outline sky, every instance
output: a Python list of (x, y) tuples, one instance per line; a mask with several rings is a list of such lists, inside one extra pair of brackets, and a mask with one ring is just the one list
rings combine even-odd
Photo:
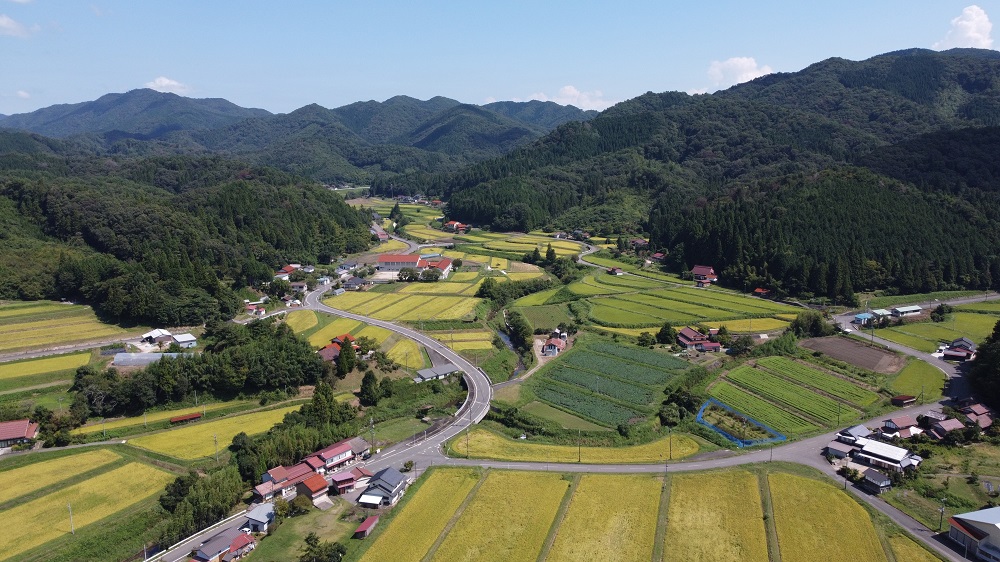
[(0, 114), (22, 113), (56, 104), (89, 101), (106, 94), (146, 87), (196, 98), (224, 98), (239, 105), (283, 114), (314, 102), (329, 109), (358, 101), (383, 100), (402, 94), (425, 100), (440, 95), (466, 103), (482, 104), (499, 100), (549, 100), (597, 111), (649, 91), (713, 92), (771, 72), (793, 72), (830, 57), (860, 60), (899, 49), (995, 48), (991, 18), (1000, 18), (1000, 1), (913, 0), (777, 2), (767, 0), (698, 2), (636, 1), (398, 1), (364, 2), (348, 0), (311, 1), (75, 0), (0, 0)]

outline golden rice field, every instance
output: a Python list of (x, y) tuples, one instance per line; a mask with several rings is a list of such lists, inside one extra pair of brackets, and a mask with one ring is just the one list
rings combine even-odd
[(423, 283), (419, 282), (406, 285), (398, 291), (399, 293), (414, 294), (431, 294), (435, 295), (442, 294), (457, 294), (463, 292), (474, 285), (471, 283), (462, 283), (450, 281), (443, 281), (434, 283)]
[[(403, 295), (401, 299), (395, 300), (386, 298), (385, 302), (390, 303), (386, 306), (368, 315), (378, 319), (390, 321), (398, 319), (409, 312), (418, 309), (432, 302), (437, 297), (420, 295), (414, 296), (407, 296)], [(413, 319), (429, 319), (433, 315), (424, 315)], [(385, 297), (392, 297), (399, 296), (389, 294)]]
[(0, 352), (24, 348), (43, 347), (58, 343), (63, 344), (86, 341), (126, 334), (127, 331), (117, 326), (103, 323), (98, 320), (90, 307), (78, 305), (58, 305), (54, 308), (50, 302), (40, 302), (27, 305), (0, 305), (0, 313), (4, 314), (4, 321), (0, 325)]
[(905, 536), (901, 535), (897, 535), (889, 538), (888, 540), (895, 557), (898, 562), (940, 562), (940, 559), (930, 553), (917, 543)]
[(490, 266), (494, 269), (506, 270), (509, 266), (510, 262), (508, 259), (504, 258), (495, 257), (491, 257), (489, 261)]
[(296, 333), (300, 333), (317, 325), (318, 319), (315, 312), (311, 310), (296, 310), (285, 314), (285, 320), (288, 326)]
[(460, 272), (452, 273), (448, 280), (454, 282), (467, 282), (475, 280), (480, 275), (478, 271), (466, 271), (464, 272)]
[(432, 560), (450, 562), (474, 561), (478, 562), (524, 560), (535, 560), (538, 556), (569, 484), (560, 474), (492, 471), (488, 476), (437, 550)]
[(139, 416), (125, 418), (79, 427), (71, 430), (70, 434), (86, 434), (126, 427), (134, 426), (166, 420), (173, 417), (198, 412), (206, 412), (250, 403), (246, 402), (235, 401), (210, 404), (194, 407), (149, 413), (145, 417)]
[[(471, 430), (469, 437), (469, 455), (474, 458), (482, 458), (498, 460), (575, 463), (579, 460), (577, 446), (531, 443), (507, 438), (482, 428), (476, 427)], [(596, 464), (657, 463), (669, 458), (678, 459), (692, 455), (700, 449), (696, 441), (687, 436), (674, 434), (671, 438), (673, 442), (672, 447), (666, 438), (644, 444), (621, 447), (583, 447), (578, 450), (583, 463)], [(450, 452), (456, 456), (466, 456), (466, 439), (464, 432), (450, 443)]]
[[(546, 559), (553, 562), (587, 560), (648, 561), (653, 550), (662, 482), (662, 478), (643, 475), (606, 475), (588, 474), (582, 476), (574, 492), (564, 518), (558, 528), (554, 543)], [(679, 556), (678, 560), (694, 560)]]
[(452, 299), (452, 305), (443, 311), (436, 314), (434, 319), (451, 320), (456, 320), (461, 319), (472, 313), (481, 301), (481, 299), (473, 297), (465, 297), (461, 298), (455, 297), (442, 297)]
[(665, 552), (670, 553), (670, 559), (716, 561), (768, 561), (768, 553), (761, 501), (757, 477), (746, 471), (730, 471), (730, 472), (672, 475), (668, 519), (669, 523), (665, 539)]
[(469, 306), (469, 300), (464, 297), (441, 296), (432, 298), (419, 303), (410, 310), (396, 317), (401, 320), (407, 321), (437, 319), (451, 319), (463, 317), (474, 308), (477, 299), (472, 299), (472, 306)]
[(790, 322), (775, 318), (755, 318), (753, 319), (746, 319), (700, 322), (700, 324), (710, 328), (718, 328), (725, 325), (730, 332), (766, 332), (786, 329)]
[(531, 279), (538, 278), (543, 276), (543, 272), (508, 272), (506, 277), (514, 281), (518, 281)]
[(392, 335), (391, 331), (380, 327), (368, 325), (353, 335), (359, 338), (362, 337), (368, 337), (377, 341), (380, 345), (383, 343)]
[[(357, 314), (368, 316), (378, 317), (377, 314), (381, 311), (397, 304), (405, 299), (411, 298), (408, 294), (390, 293), (388, 294), (376, 294), (376, 298), (355, 306), (350, 307), (348, 310)], [(418, 299), (422, 297), (417, 296)]]
[(404, 250), (409, 246), (406, 243), (393, 239), (386, 241), (370, 251), (377, 253), (392, 253)]
[(308, 341), (313, 347), (320, 348), (330, 343), (332, 339), (356, 329), (362, 322), (347, 318), (338, 318), (329, 324), (318, 330), (309, 336)]
[(393, 560), (399, 562), (419, 562), (429, 550), (448, 522), (480, 478), (478, 471), (473, 469), (435, 469), (393, 521), (362, 556), (361, 561), (376, 561)]
[(443, 332), (428, 332), (429, 335), (442, 342), (475, 341), (491, 341), (495, 335), (491, 330), (462, 330), (461, 331)]
[(357, 291), (347, 292), (338, 296), (332, 296), (324, 299), (323, 303), (333, 308), (342, 309), (350, 309), (384, 296), (383, 294), (371, 292)]
[(452, 237), (454, 233), (450, 233), (434, 229), (424, 226), (407, 225), (404, 229), (407, 235), (428, 240), (444, 240)]
[(519, 299), (513, 303), (513, 306), (533, 306), (542, 305), (562, 288), (560, 287), (555, 288), (528, 295)]
[(91, 352), (77, 353), (16, 362), (0, 364), (0, 379), (14, 378), (74, 369), (89, 364), (91, 357)]
[(412, 340), (405, 338), (398, 340), (387, 353), (388, 358), (397, 363), (407, 368), (416, 369), (420, 369), (424, 367), (425, 363), (424, 356), (418, 344)]
[(836, 552), (838, 558), (851, 560), (884, 561), (886, 557), (870, 517), (866, 511), (846, 494), (830, 484), (799, 476), (782, 473), (773, 473), (768, 475), (773, 506), (775, 524), (783, 562), (815, 561), (818, 553)]
[(644, 332), (647, 332), (655, 336), (658, 330), (656, 327), (634, 328), (626, 328), (604, 327), (602, 326), (597, 329), (604, 331), (630, 336), (636, 337), (640, 335)]
[(461, 342), (455, 341), (457, 342), (444, 342), (447, 346), (456, 351), (477, 350), (486, 350), (494, 348), (491, 342), (483, 341), (467, 341)]
[(220, 451), (224, 451), (238, 433), (245, 432), (249, 435), (263, 433), (282, 420), (285, 414), (300, 408), (300, 404), (272, 410), (224, 417), (217, 420), (192, 424), (129, 440), (131, 445), (184, 460), (193, 460), (212, 456), (215, 452), (213, 436), (217, 436)]
[(67, 505), (72, 505), (74, 526), (78, 529), (101, 520), (147, 498), (159, 494), (167, 483), (174, 479), (174, 475), (141, 463), (130, 463), (124, 466), (79, 483), (59, 489), (43, 497), (18, 505), (0, 514), (4, 521), (18, 523), (7, 528), (0, 536), (0, 560), (14, 559), (23, 552), (65, 535), (71, 531)]
[(0, 481), (3, 485), (0, 489), (0, 505), (17, 497), (41, 490), (70, 478), (76, 480), (76, 476), (89, 471), (121, 460), (121, 456), (107, 449), (98, 449), (34, 463), (10, 470), (0, 471)]

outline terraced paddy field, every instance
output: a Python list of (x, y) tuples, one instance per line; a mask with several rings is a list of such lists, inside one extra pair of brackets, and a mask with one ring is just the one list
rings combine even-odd
[(468, 282), (477, 279), (481, 274), (477, 271), (467, 271), (461, 272), (452, 273), (449, 278), (449, 281), (454, 282)]
[(842, 491), (828, 483), (796, 475), (781, 473), (771, 473), (768, 477), (773, 507), (775, 525), (783, 562), (815, 561), (817, 553), (828, 552), (833, 548), (846, 559), (871, 561), (888, 560), (870, 517), (865, 510)]
[(491, 471), (435, 552), (430, 560), (452, 562), (534, 560), (539, 556), (546, 538), (570, 483), (559, 474)]
[[(0, 352), (47, 347), (57, 344), (61, 345), (113, 338), (131, 333), (117, 326), (100, 322), (89, 306), (63, 304), (44, 301), (27, 303), (21, 302), (0, 304)], [(135, 328), (132, 332), (139, 333), (143, 328)]]
[(752, 333), (781, 331), (786, 330), (790, 323), (785, 319), (773, 318), (757, 318), (755, 319), (744, 319), (717, 321), (699, 322), (699, 324), (709, 328), (718, 328), (725, 326), (730, 333)]
[(733, 561), (765, 561), (769, 559), (764, 520), (757, 476), (748, 472), (736, 471), (672, 475), (667, 528), (664, 550), (670, 560)]
[[(615, 464), (658, 463), (671, 458), (679, 459), (693, 455), (700, 449), (698, 443), (686, 435), (674, 434), (669, 439), (665, 438), (640, 445), (620, 447), (580, 447), (569, 445), (557, 445), (534, 443), (524, 440), (514, 440), (485, 429), (477, 427), (470, 430), (468, 442), (468, 453), (471, 457), (497, 460), (576, 463), (581, 457), (583, 463), (594, 464)], [(463, 457), (467, 455), (465, 434), (461, 434), (452, 440), (449, 445), (450, 455)]]
[(513, 304), (514, 306), (523, 307), (543, 305), (558, 292), (562, 289), (560, 287), (555, 288), (528, 295), (517, 300)]
[(309, 335), (308, 340), (309, 344), (316, 348), (321, 348), (330, 343), (332, 339), (346, 333), (352, 333), (362, 324), (359, 321), (347, 318), (336, 318), (322, 328)]
[(302, 405), (296, 405), (271, 410), (231, 416), (212, 421), (196, 423), (128, 440), (128, 444), (158, 453), (184, 460), (195, 460), (212, 456), (215, 452), (215, 436), (218, 440), (219, 450), (224, 451), (236, 434), (243, 432), (252, 435), (265, 432), (283, 419), (286, 413), (299, 409)]
[[(473, 312), (481, 299), (469, 296), (460, 296), (429, 294), (400, 293), (360, 293), (364, 296), (346, 300), (340, 300), (348, 294), (323, 301), (329, 306), (350, 312), (388, 321), (402, 320), (412, 322), (426, 320), (456, 320), (464, 318)], [(449, 291), (453, 290), (453, 285), (464, 286), (467, 290), (473, 284), (441, 283), (440, 286)], [(433, 284), (415, 284), (403, 288)]]
[(210, 404), (194, 407), (148, 413), (144, 416), (136, 416), (108, 421), (103, 423), (99, 422), (73, 429), (69, 432), (74, 435), (79, 435), (99, 432), (127, 427), (132, 427), (150, 423), (157, 423), (178, 416), (194, 413), (205, 413), (228, 408), (238, 408), (242, 406), (249, 406), (251, 402), (239, 401)]
[(403, 228), (407, 236), (429, 241), (439, 241), (449, 239), (453, 237), (454, 233), (433, 229), (429, 227), (411, 224), (404, 227)]
[(981, 343), (992, 332), (997, 320), (996, 316), (989, 314), (979, 314), (967, 312), (954, 312), (946, 321), (938, 323), (932, 322), (921, 322), (874, 330), (876, 336), (925, 352), (934, 352), (942, 343), (949, 343), (961, 337), (966, 337), (977, 343)]
[(573, 562), (580, 560), (648, 561), (654, 545), (662, 478), (649, 476), (587, 474), (582, 476), (572, 495), (565, 516), (559, 524), (554, 542), (545, 560)]
[(160, 494), (167, 483), (174, 479), (175, 475), (142, 463), (134, 462), (121, 467), (64, 487), (54, 489), (51, 493), (2, 511), (0, 515), (5, 521), (18, 522), (16, 526), (10, 526), (0, 537), (0, 560), (15, 560), (24, 552), (70, 533), (70, 523), (67, 511), (67, 505), (73, 505), (73, 523), (78, 531), (147, 499)]

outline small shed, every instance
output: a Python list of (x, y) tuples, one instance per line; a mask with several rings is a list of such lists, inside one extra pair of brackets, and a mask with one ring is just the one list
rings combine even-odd
[(891, 489), (891, 480), (888, 476), (877, 470), (869, 468), (864, 471), (863, 476), (864, 478), (862, 483), (864, 487), (873, 493), (880, 494)]
[(873, 320), (874, 316), (872, 313), (868, 313), (864, 313), (856, 314), (854, 318), (854, 323), (860, 325), (867, 325)]
[(911, 306), (906, 306), (896, 307), (891, 309), (891, 314), (897, 317), (901, 317), (919, 314), (922, 312), (923, 308), (917, 305), (913, 305)]
[(845, 443), (837, 441), (831, 441), (826, 447), (826, 451), (827, 455), (840, 459), (848, 457), (855, 449), (855, 448)]
[(356, 530), (354, 534), (354, 538), (363, 539), (369, 536), (371, 532), (379, 520), (379, 515), (374, 515), (366, 518)]
[(916, 402), (916, 397), (908, 395), (899, 395), (891, 398), (892, 405), (900, 407), (912, 404)]

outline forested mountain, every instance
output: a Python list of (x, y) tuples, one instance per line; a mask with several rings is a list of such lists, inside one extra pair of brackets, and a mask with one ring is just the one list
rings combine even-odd
[(561, 125), (571, 121), (585, 121), (597, 116), (599, 112), (592, 110), (585, 111), (571, 105), (564, 106), (550, 101), (541, 101), (534, 100), (526, 102), (500, 101), (487, 104), (481, 107), (488, 110), (511, 118), (527, 124), (537, 126), (549, 131)]
[(998, 134), (989, 127), (1000, 122), (1000, 57), (997, 52), (962, 49), (939, 53), (925, 50), (899, 51), (859, 62), (831, 58), (798, 72), (769, 75), (715, 94), (650, 93), (614, 106), (590, 121), (565, 124), (531, 145), (453, 173), (386, 178), (375, 186), (379, 190), (407, 185), (410, 189), (444, 193), (449, 199), (449, 216), (464, 222), (525, 230), (547, 225), (562, 229), (583, 228), (601, 234), (647, 232), (654, 247), (670, 251), (671, 267), (681, 271), (696, 263), (712, 263), (730, 285), (766, 284), (782, 292), (846, 299), (859, 289), (927, 290), (950, 287), (982, 287), (999, 285), (1000, 204), (992, 157)]
[(358, 102), (331, 110), (344, 125), (368, 142), (377, 144), (391, 142), (395, 139), (405, 136), (438, 114), (460, 104), (458, 101), (439, 96), (423, 101), (406, 96), (396, 96), (383, 102), (372, 101)]
[[(256, 167), (215, 156), (123, 159), (83, 157), (54, 151), (0, 155), (0, 298), (67, 298), (91, 302), (101, 314), (112, 319), (170, 325), (197, 324), (213, 318), (230, 318), (241, 305), (233, 290), (271, 280), (275, 268), (287, 262), (328, 263), (331, 257), (364, 249), (369, 244), (368, 219), (345, 204), (339, 196), (307, 180), (271, 169)], [(0, 147), (32, 145), (31, 136), (17, 133), (0, 133)]]
[(270, 115), (266, 110), (243, 108), (223, 99), (194, 99), (147, 89), (138, 89), (123, 93), (107, 94), (96, 100), (82, 103), (56, 105), (25, 114), (12, 115), (3, 120), (3, 127), (19, 129), (58, 138), (91, 133), (110, 133), (144, 139), (158, 138), (170, 131), (210, 129), (230, 124), (243, 119)]

